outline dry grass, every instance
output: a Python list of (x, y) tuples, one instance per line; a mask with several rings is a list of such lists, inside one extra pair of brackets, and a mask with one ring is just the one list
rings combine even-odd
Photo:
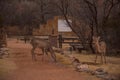
[[(79, 59), (80, 61), (80, 62), (88, 64), (90, 69), (93, 70), (95, 70), (97, 68), (104, 68), (106, 72), (107, 71), (109, 74), (116, 75), (120, 75), (120, 58), (112, 57), (107, 57), (107, 64), (101, 64), (100, 61), (100, 56), (98, 59), (97, 63), (94, 62), (95, 58), (95, 55), (86, 54), (82, 54), (81, 52), (81, 54), (77, 52), (73, 52), (73, 54), (69, 54), (67, 55), (73, 56)], [(65, 56), (66, 55), (61, 55), (57, 54), (57, 57), (61, 63), (69, 66), (72, 67), (72, 65), (70, 59)], [(99, 79), (94, 76), (88, 75), (90, 74), (84, 73), (79, 73), (83, 75), (85, 74), (87, 78), (88, 77), (92, 79), (88, 79), (90, 80), (95, 79), (93, 80), (97, 80)]]
[(100, 64), (100, 56), (96, 65), (94, 62), (95, 56), (96, 55), (90, 55), (78, 54), (74, 54), (74, 56), (78, 58), (81, 62), (86, 63), (89, 65), (91, 69), (96, 69), (98, 67), (102, 67), (103, 68), (110, 73), (116, 74), (120, 74), (120, 68), (119, 70), (120, 66), (120, 58), (111, 57), (107, 57), (107, 64)]
[[(120, 58), (116, 57), (107, 57), (109, 56), (106, 57), (107, 61), (107, 64), (100, 64), (100, 59), (101, 61), (100, 55), (98, 58), (97, 63), (93, 62), (95, 61), (95, 55), (93, 54), (88, 54), (87, 52), (83, 51), (81, 52), (83, 53), (80, 53), (76, 51), (74, 51), (71, 55), (70, 52), (65, 52), (66, 56), (67, 55), (73, 56), (77, 58), (83, 63), (84, 63), (88, 64), (90, 68), (94, 70), (99, 67), (101, 67), (105, 69), (107, 71), (112, 74), (120, 74)], [(71, 65), (71, 61), (66, 57), (63, 55), (57, 55), (58, 58), (60, 58), (60, 61), (65, 64)], [(68, 49), (69, 47), (69, 45), (63, 45), (64, 50)]]

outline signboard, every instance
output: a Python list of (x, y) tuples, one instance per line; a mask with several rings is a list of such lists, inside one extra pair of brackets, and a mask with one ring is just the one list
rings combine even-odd
[[(68, 25), (66, 21), (67, 20), (59, 19), (58, 22), (58, 32), (71, 32), (72, 31), (70, 27)], [(70, 19), (69, 22), (72, 22)]]

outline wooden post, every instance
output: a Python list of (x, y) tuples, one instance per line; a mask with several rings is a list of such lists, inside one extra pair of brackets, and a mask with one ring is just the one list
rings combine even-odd
[(59, 35), (59, 48), (62, 48), (62, 43), (63, 39), (62, 41), (62, 35)]
[(5, 28), (0, 28), (0, 47), (4, 47), (2, 46), (7, 47), (7, 35), (4, 29)]
[(52, 46), (57, 47), (58, 47), (57, 40), (57, 36), (55, 35), (50, 35), (49, 38), (49, 40)]

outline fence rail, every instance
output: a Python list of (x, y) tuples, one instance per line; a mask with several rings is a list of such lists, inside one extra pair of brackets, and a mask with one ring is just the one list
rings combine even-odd
[(62, 45), (65, 44), (69, 44), (69, 45), (73, 43), (76, 44), (80, 44), (79, 38), (77, 37), (64, 37), (61, 35), (60, 34), (58, 39), (59, 43), (59, 48), (62, 48)]

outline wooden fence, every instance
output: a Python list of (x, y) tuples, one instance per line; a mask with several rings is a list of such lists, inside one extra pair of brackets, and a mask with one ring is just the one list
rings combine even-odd
[(79, 50), (80, 53), (82, 50), (87, 50), (86, 47), (87, 46), (83, 46), (86, 45), (88, 45), (88, 43), (86, 43), (83, 45), (82, 43), (78, 37), (64, 37), (61, 35), (60, 34), (58, 39), (59, 43), (59, 48), (62, 48), (63, 46), (63, 44), (69, 44), (70, 46), (70, 51), (72, 48), (72, 52), (74, 50)]

